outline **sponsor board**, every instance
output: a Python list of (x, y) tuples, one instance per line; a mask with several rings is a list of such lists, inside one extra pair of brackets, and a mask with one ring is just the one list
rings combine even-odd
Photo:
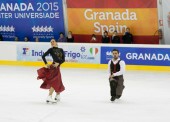
[[(65, 54), (65, 58), (66, 62), (70, 62), (85, 63), (89, 63), (100, 64), (100, 46), (82, 46), (70, 45), (72, 46), (64, 45), (60, 45), (60, 48), (63, 48)], [(42, 61), (42, 55), (51, 47), (47, 47), (46, 45), (40, 45), (38, 46), (34, 45), (30, 45), (24, 44), (22, 45), (17, 45), (17, 60), (22, 61)], [(49, 55), (46, 57), (47, 61), (52, 61), (52, 59), (50, 55)]]
[(143, 48), (137, 47), (139, 48), (129, 47), (106, 47), (102, 46), (101, 49), (101, 64), (107, 64), (110, 59), (112, 59), (112, 50), (114, 49), (118, 49), (120, 52), (120, 58), (125, 61), (126, 64), (131, 65), (143, 65), (160, 66), (170, 66), (170, 49), (168, 48)]

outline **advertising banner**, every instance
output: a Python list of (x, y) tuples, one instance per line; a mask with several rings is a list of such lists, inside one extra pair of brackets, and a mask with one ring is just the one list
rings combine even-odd
[(72, 30), (75, 34), (90, 35), (94, 34), (98, 35), (102, 35), (105, 30), (109, 32), (110, 36), (115, 30), (117, 31), (119, 35), (123, 35), (125, 32), (125, 30), (128, 26), (131, 30), (131, 31), (135, 38), (139, 40), (147, 41), (148, 40), (150, 41), (154, 39), (154, 34), (158, 29), (158, 25), (157, 4), (157, 0), (99, 0), (88, 0), (79, 2), (79, 0), (67, 0), (68, 12), (67, 10), (68, 16), (68, 30)]
[[(100, 64), (100, 46), (94, 46), (86, 45), (88, 46), (76, 45), (65, 45), (59, 44), (59, 47), (64, 49), (65, 54), (65, 58), (66, 62), (70, 62), (85, 63)], [(45, 45), (36, 45), (20, 44), (21, 45), (17, 45), (17, 60), (20, 61), (42, 61), (42, 55), (50, 48), (50, 44), (49, 46)], [(46, 57), (47, 61), (52, 61), (52, 59), (50, 55), (49, 55)]]
[(163, 10), (163, 22), (164, 34), (164, 38), (165, 44), (170, 44), (170, 9), (169, 4), (170, 6), (170, 0), (162, 0), (162, 4), (163, 8), (162, 6)]
[(146, 48), (136, 47), (138, 48), (132, 47), (110, 47), (102, 46), (101, 49), (101, 64), (107, 64), (110, 59), (112, 59), (112, 50), (115, 48), (119, 50), (120, 52), (120, 58), (125, 61), (126, 64), (129, 65), (142, 65), (159, 66), (170, 66), (170, 49), (168, 48)]
[(86, 45), (82, 46), (84, 45), (62, 45), (60, 46), (64, 49), (65, 53), (66, 62), (71, 62), (84, 63), (99, 64), (100, 64), (100, 46)]
[(16, 35), (18, 37), (20, 41), (24, 41), (24, 37), (28, 37), (30, 41), (35, 41), (35, 38), (39, 38), (39, 41), (48, 41), (52, 38), (56, 38), (57, 39), (59, 38), (59, 34), (60, 32), (64, 32), (63, 9), (62, 0), (18, 0), (20, 1), (12, 0), (1, 0), (0, 5), (0, 32), (4, 39), (4, 40), (9, 41), (13, 41)]
[[(42, 61), (42, 56), (44, 53), (45, 52), (50, 48), (50, 44), (49, 46), (45, 45), (40, 45), (36, 46), (38, 45), (24, 44), (18, 44), (17, 47), (17, 60), (20, 61)], [(50, 55), (49, 55), (46, 57), (47, 61), (52, 61), (52, 59)]]

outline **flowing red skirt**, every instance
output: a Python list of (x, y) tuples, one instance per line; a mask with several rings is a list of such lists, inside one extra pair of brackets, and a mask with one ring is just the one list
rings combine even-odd
[(52, 66), (51, 64), (50, 69), (44, 67), (37, 70), (38, 75), (37, 79), (42, 79), (44, 81), (41, 85), (40, 88), (46, 89), (50, 89), (52, 87), (54, 88), (55, 92), (59, 93), (65, 90), (65, 88), (62, 82), (60, 70), (60, 69), (59, 65), (57, 68)]

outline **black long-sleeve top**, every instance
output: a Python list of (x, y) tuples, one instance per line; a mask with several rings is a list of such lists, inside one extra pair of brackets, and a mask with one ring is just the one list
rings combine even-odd
[(65, 62), (65, 56), (64, 52), (62, 48), (54, 47), (53, 47), (49, 49), (43, 54), (42, 58), (45, 64), (47, 64), (46, 58), (45, 57), (49, 54), (52, 56), (53, 60), (53, 62), (58, 62), (56, 63), (63, 64), (61, 63)]
[(118, 36), (112, 36), (111, 41), (113, 43), (120, 43), (120, 37)]
[(133, 43), (133, 35), (130, 33), (127, 33), (122, 37), (123, 41), (124, 44), (129, 44)]
[(102, 39), (102, 43), (109, 43), (110, 42), (110, 38), (107, 36), (103, 36)]
[(0, 41), (3, 41), (3, 37), (0, 33)]
[(74, 41), (74, 37), (73, 36), (70, 38), (67, 37), (67, 42), (73, 43)]

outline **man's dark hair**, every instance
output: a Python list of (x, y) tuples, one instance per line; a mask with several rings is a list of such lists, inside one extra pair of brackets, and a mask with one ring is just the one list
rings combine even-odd
[(119, 51), (118, 49), (113, 49), (112, 52), (115, 51), (117, 51), (119, 55)]

